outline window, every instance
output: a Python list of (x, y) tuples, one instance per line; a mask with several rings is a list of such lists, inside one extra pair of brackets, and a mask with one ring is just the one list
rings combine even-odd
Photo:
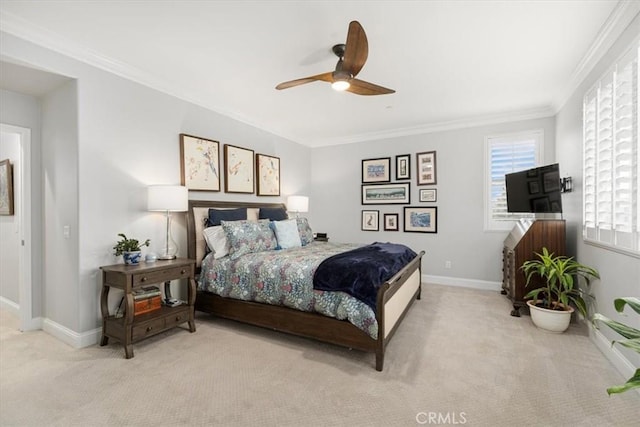
[(516, 214), (507, 212), (507, 206), (505, 180), (505, 174), (525, 170), (538, 166), (543, 156), (544, 135), (543, 130), (531, 130), (517, 133), (491, 136), (485, 138), (486, 167), (485, 180), (485, 230), (512, 230), (515, 221), (521, 218), (534, 218), (533, 214)]
[(633, 254), (640, 254), (640, 215), (638, 211), (638, 201), (640, 197), (640, 150), (638, 144), (638, 85), (638, 54), (640, 46), (635, 44), (633, 48), (624, 55), (584, 96), (583, 106), (583, 237), (585, 241)]

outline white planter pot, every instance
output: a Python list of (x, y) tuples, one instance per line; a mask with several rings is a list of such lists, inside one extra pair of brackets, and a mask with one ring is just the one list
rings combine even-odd
[(529, 307), (532, 321), (536, 327), (550, 332), (561, 333), (565, 331), (569, 326), (572, 314), (574, 310), (572, 307), (566, 307), (565, 311), (552, 310), (544, 308), (538, 307), (535, 304), (539, 302), (539, 300), (528, 300), (527, 304)]

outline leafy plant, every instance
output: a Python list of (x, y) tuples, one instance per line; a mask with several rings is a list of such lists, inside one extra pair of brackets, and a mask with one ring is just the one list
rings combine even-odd
[[(640, 354), (640, 330), (634, 328), (608, 318), (602, 314), (596, 313), (594, 316), (594, 326), (598, 327), (596, 321), (600, 321), (625, 338), (624, 340), (612, 340), (612, 346), (616, 343), (631, 349)], [(640, 369), (637, 369), (632, 377), (624, 384), (607, 388), (608, 395), (626, 392), (626, 391), (640, 387)], [(640, 314), (640, 299), (632, 297), (619, 298), (614, 300), (614, 306), (617, 312), (622, 313), (627, 303), (636, 313)]]
[(119, 232), (118, 236), (122, 238), (116, 243), (117, 244), (113, 247), (114, 251), (114, 255), (118, 256), (123, 254), (125, 252), (131, 252), (140, 251), (142, 246), (149, 246), (151, 240), (147, 239), (145, 242), (141, 243), (136, 239), (131, 239), (127, 238), (125, 234)]
[(585, 289), (580, 288), (578, 281), (580, 277), (584, 279), (588, 288), (591, 278), (600, 278), (597, 270), (579, 263), (573, 257), (557, 256), (549, 252), (547, 248), (543, 246), (542, 254), (536, 253), (539, 259), (526, 261), (521, 267), (526, 276), (526, 287), (530, 284), (532, 278), (538, 275), (544, 282), (544, 286), (533, 290), (525, 295), (525, 299), (531, 298), (535, 300), (542, 300), (543, 308), (559, 310), (564, 310), (559, 304), (567, 308), (571, 301), (583, 316), (587, 317), (587, 309), (584, 297), (587, 296), (593, 298)]

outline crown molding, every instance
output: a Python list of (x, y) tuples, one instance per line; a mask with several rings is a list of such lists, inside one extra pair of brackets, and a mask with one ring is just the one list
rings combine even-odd
[(616, 5), (596, 36), (593, 42), (574, 70), (568, 84), (555, 98), (553, 106), (556, 115), (561, 110), (569, 99), (616, 41), (640, 12), (640, 1), (634, 0), (620, 0)]
[(473, 116), (411, 127), (399, 128), (375, 132), (366, 133), (344, 137), (340, 137), (328, 139), (308, 139), (304, 141), (305, 145), (316, 147), (339, 145), (385, 139), (447, 131), (461, 129), (519, 121), (546, 118), (556, 114), (551, 106), (547, 106), (538, 108), (478, 116)]

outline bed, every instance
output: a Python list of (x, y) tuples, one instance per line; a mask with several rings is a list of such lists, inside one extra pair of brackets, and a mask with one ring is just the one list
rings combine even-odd
[[(421, 258), (425, 252), (420, 252), (391, 278), (380, 286), (375, 296), (374, 313), (376, 328), (375, 334), (356, 326), (348, 321), (308, 311), (301, 311), (290, 307), (221, 296), (204, 290), (199, 286), (196, 296), (195, 309), (216, 316), (299, 336), (305, 337), (358, 350), (375, 353), (375, 368), (379, 371), (383, 371), (385, 349), (413, 302), (421, 296)], [(196, 260), (196, 275), (199, 281), (203, 279), (202, 262), (205, 257), (206, 245), (204, 238), (205, 220), (210, 209), (224, 209), (247, 208), (248, 219), (257, 218), (257, 211), (261, 208), (284, 208), (284, 204), (276, 203), (199, 201), (190, 200), (187, 220), (188, 246), (188, 257)]]

